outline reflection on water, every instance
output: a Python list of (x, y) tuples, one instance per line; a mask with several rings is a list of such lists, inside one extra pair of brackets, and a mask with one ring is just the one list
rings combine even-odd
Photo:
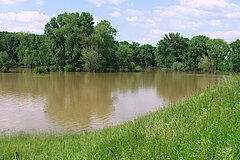
[(10, 73), (0, 74), (0, 130), (21, 131), (29, 132), (34, 130), (39, 131), (59, 131), (72, 130), (76, 131), (102, 128), (111, 125), (121, 123), (165, 106), (170, 103), (175, 102), (191, 94), (195, 91), (217, 82), (225, 78), (224, 76), (216, 75), (191, 74), (185, 73), (169, 72), (157, 70), (141, 73), (54, 73), (42, 75), (36, 75), (26, 71), (18, 73)]

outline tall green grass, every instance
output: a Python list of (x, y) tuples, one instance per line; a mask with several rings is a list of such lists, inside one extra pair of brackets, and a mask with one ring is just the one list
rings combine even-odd
[(36, 134), (32, 135), (22, 134), (11, 136), (4, 136), (0, 138), (0, 159), (20, 159), (24, 160), (53, 159), (59, 160), (64, 159), (148, 159), (197, 159), (201, 160), (206, 159), (240, 159), (240, 78), (234, 78), (233, 80), (225, 82), (218, 86), (212, 87), (204, 92), (194, 96), (183, 102), (171, 106), (146, 116), (127, 123), (125, 124), (95, 132), (75, 134), (71, 133), (62, 135), (48, 135)]

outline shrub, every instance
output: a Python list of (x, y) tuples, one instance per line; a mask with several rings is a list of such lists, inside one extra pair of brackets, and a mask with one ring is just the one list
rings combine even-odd
[(74, 71), (74, 67), (71, 65), (67, 65), (64, 67), (64, 71), (67, 72), (73, 72)]
[(77, 72), (81, 72), (81, 68), (76, 68), (75, 71)]
[(134, 70), (132, 71), (137, 72), (142, 72), (142, 70), (141, 66), (135, 66)]
[(206, 56), (205, 56), (200, 60), (199, 65), (199, 69), (203, 70), (205, 72), (210, 72), (211, 68), (211, 66), (210, 59)]
[(136, 66), (134, 62), (132, 62), (128, 64), (128, 67), (129, 71), (134, 71), (134, 70)]
[(5, 67), (1, 67), (0, 70), (0, 72), (5, 73), (9, 71), (9, 69), (4, 66)]
[(50, 66), (50, 70), (51, 72), (55, 72), (59, 71), (59, 68), (56, 66)]
[(8, 72), (11, 65), (12, 65), (12, 61), (10, 59), (9, 55), (5, 52), (0, 52), (0, 72)]
[(221, 72), (230, 72), (232, 68), (232, 64), (230, 62), (225, 61), (221, 62), (218, 66), (218, 70)]
[(47, 69), (47, 67), (42, 66), (40, 67), (35, 67), (33, 71), (34, 73), (39, 74), (43, 74), (48, 72)]
[(185, 68), (183, 63), (179, 62), (174, 62), (172, 66), (172, 69), (176, 71), (183, 71), (184, 69)]

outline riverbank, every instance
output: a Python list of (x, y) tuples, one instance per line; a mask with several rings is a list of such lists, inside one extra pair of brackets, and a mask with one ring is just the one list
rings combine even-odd
[(240, 76), (230, 81), (223, 82), (220, 86), (211, 87), (202, 93), (194, 96), (183, 102), (174, 105), (128, 123), (100, 131), (89, 133), (83, 132), (80, 134), (48, 135), (31, 135), (21, 134), (14, 136), (6, 136), (0, 138), (0, 159), (11, 159), (15, 158), (20, 159), (158, 159), (240, 159)]

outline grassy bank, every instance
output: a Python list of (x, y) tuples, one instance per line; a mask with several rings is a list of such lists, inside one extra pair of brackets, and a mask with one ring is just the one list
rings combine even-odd
[(0, 159), (48, 159), (142, 159), (234, 159), (240, 159), (240, 78), (235, 78), (232, 80), (224, 83), (218, 86), (208, 89), (204, 92), (192, 97), (185, 101), (161, 110), (157, 112), (122, 125), (103, 130), (90, 133), (55, 135), (27, 135), (23, 134), (14, 136), (6, 136), (0, 138)]

